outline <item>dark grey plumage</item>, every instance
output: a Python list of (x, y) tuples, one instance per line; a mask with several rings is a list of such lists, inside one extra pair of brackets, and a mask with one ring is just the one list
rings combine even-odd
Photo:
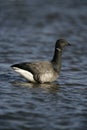
[(67, 41), (63, 39), (60, 39), (56, 41), (54, 55), (52, 60), (51, 61), (47, 61), (33, 62), (29, 62), (17, 64), (15, 64), (11, 66), (16, 72), (20, 73), (20, 74), (31, 82), (36, 82), (40, 83), (51, 82), (55, 81), (59, 76), (59, 75), (61, 68), (61, 60), (62, 52), (63, 48), (67, 45), (70, 45)]

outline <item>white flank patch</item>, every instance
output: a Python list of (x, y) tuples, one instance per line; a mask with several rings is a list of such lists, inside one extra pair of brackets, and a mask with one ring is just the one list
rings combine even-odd
[(18, 73), (28, 80), (32, 82), (36, 82), (35, 81), (33, 77), (32, 73), (30, 73), (30, 72), (16, 67), (11, 67), (15, 70), (14, 71)]

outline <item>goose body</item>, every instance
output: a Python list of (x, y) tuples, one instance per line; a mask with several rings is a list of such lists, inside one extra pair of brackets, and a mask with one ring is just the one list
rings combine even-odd
[(19, 73), (28, 80), (32, 82), (37, 82), (42, 83), (47, 82), (51, 82), (57, 79), (58, 75), (56, 71), (54, 69), (51, 63), (46, 61), (41, 61), (43, 62), (28, 63), (30, 62), (26, 63), (16, 64), (11, 67), (15, 70), (15, 71)]

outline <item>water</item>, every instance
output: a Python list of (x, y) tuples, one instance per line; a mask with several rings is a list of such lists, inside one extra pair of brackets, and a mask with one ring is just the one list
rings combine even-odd
[[(86, 61), (87, 55), (87, 1), (85, 0), (79, 1), (81, 0), (60, 0), (62, 1), (57, 0), (53, 1), (54, 0), (34, 0), (30, 1), (26, 0), (8, 0), (6, 1), (0, 0), (0, 130), (48, 130), (46, 129), (53, 130), (83, 130), (81, 129), (87, 130), (87, 59)], [(51, 59), (54, 49), (55, 41), (60, 38), (64, 38), (68, 40), (72, 45), (71, 47), (65, 48), (63, 55), (62, 66), (62, 70), (59, 79), (55, 83), (49, 84), (44, 84), (40, 85), (27, 83), (25, 79), (22, 78), (17, 74), (11, 70), (10, 65), (21, 62), (27, 61), (46, 60)]]

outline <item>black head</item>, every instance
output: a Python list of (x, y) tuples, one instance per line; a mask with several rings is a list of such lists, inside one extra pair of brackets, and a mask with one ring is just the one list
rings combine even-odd
[(56, 41), (56, 43), (55, 48), (61, 50), (66, 46), (71, 44), (70, 43), (63, 39), (60, 39)]

